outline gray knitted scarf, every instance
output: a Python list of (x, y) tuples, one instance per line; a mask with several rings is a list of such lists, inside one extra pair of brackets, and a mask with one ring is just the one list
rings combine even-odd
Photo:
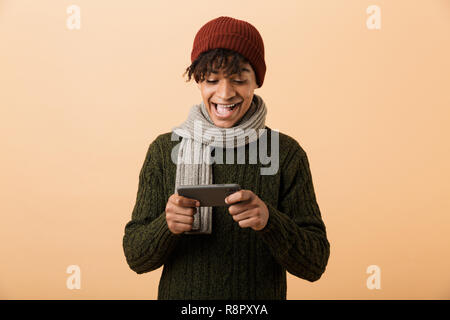
[[(192, 106), (187, 119), (184, 123), (172, 130), (177, 135), (183, 138), (178, 145), (178, 151), (174, 149), (177, 165), (175, 187), (175, 194), (180, 185), (190, 185), (213, 184), (211, 151), (216, 147), (221, 148), (233, 148), (240, 147), (257, 140), (263, 134), (265, 126), (265, 121), (267, 110), (264, 102), (260, 96), (254, 94), (250, 108), (242, 118), (231, 128), (223, 128), (215, 126), (203, 102)], [(199, 207), (194, 215), (194, 220), (192, 231), (186, 232), (188, 234), (210, 234), (212, 230), (212, 207)]]

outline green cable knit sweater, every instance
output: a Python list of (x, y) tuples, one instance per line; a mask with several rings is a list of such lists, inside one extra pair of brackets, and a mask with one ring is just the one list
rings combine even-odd
[[(171, 233), (166, 223), (164, 210), (169, 197), (174, 193), (176, 166), (171, 159), (172, 148), (180, 141), (171, 141), (171, 132), (158, 136), (150, 145), (140, 173), (137, 196), (131, 219), (126, 225), (123, 240), (123, 249), (129, 267), (138, 274), (146, 273), (164, 266), (159, 285), (158, 299), (286, 299), (286, 271), (310, 282), (318, 280), (325, 270), (329, 256), (329, 243), (316, 199), (307, 155), (296, 140), (279, 132), (279, 171), (274, 175), (260, 175), (261, 164), (248, 164), (248, 145), (246, 149), (247, 164), (225, 164), (225, 153), (223, 164), (213, 163), (213, 184), (238, 183), (244, 189), (251, 190), (265, 202), (269, 210), (269, 218), (266, 227), (259, 232), (249, 228), (240, 228), (228, 212), (226, 207), (213, 207), (212, 235), (176, 235)], [(270, 142), (271, 129), (267, 127)]]

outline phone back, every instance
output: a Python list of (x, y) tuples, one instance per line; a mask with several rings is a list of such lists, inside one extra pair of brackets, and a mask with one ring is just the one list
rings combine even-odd
[(179, 186), (177, 189), (178, 194), (185, 197), (198, 200), (200, 202), (200, 206), (204, 207), (213, 206), (227, 206), (224, 200), (228, 196), (237, 191), (241, 189), (238, 184), (211, 184), (209, 185), (187, 185)]

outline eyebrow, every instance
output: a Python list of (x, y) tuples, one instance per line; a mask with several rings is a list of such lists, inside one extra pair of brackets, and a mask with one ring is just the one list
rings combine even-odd
[[(241, 69), (241, 72), (249, 72), (250, 74), (250, 70), (244, 67), (244, 68)], [(217, 74), (219, 72), (216, 70), (212, 70), (211, 73)]]

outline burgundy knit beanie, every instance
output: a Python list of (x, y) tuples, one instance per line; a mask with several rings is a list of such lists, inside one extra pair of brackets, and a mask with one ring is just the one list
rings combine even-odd
[(195, 61), (201, 53), (212, 49), (221, 48), (229, 49), (238, 52), (248, 60), (255, 72), (256, 76), (256, 82), (260, 88), (263, 84), (266, 68), (264, 57), (264, 46), (262, 38), (258, 31), (254, 26), (247, 22), (229, 17), (221, 16), (208, 22), (200, 28), (195, 37), (193, 47), (191, 54), (191, 62)]

